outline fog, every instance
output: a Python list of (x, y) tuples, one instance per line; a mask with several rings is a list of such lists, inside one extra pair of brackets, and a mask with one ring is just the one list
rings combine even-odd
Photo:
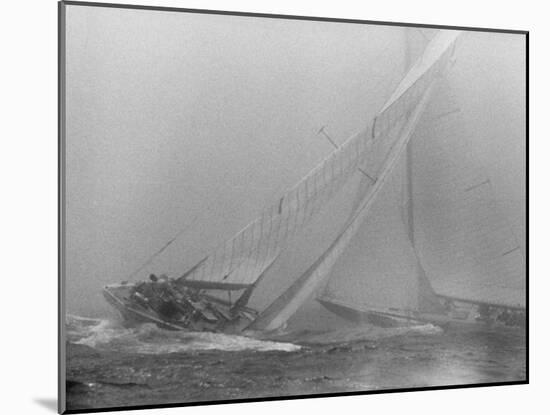
[[(337, 143), (369, 124), (404, 73), (406, 36), (423, 37), (416, 29), (381, 26), (208, 15), (67, 6), (66, 171), (66, 295), (68, 312), (92, 316), (104, 315), (109, 311), (99, 291), (103, 285), (124, 280), (159, 248), (182, 230), (182, 235), (148, 267), (132, 279), (145, 278), (150, 271), (180, 273), (192, 265), (220, 241), (233, 235), (329, 154), (333, 148), (317, 131), (323, 126)], [(461, 38), (450, 80), (477, 154), (493, 183), (497, 199), (525, 252), (525, 43), (524, 36), (468, 32)]]

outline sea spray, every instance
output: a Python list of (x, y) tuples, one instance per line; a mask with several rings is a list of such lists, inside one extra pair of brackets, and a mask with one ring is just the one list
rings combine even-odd
[(526, 377), (524, 336), (501, 332), (492, 334), (444, 331), (430, 324), (408, 327), (377, 328), (368, 325), (326, 332), (301, 330), (259, 340), (251, 338), (210, 333), (173, 332), (146, 325), (130, 329), (108, 320), (73, 318), (67, 320), (69, 338), (67, 364), (67, 395), (72, 408), (115, 407), (129, 404), (150, 405), (170, 402), (181, 403), (358, 391), (521, 380)]
[(261, 340), (243, 336), (206, 332), (170, 331), (158, 328), (153, 324), (143, 324), (136, 327), (126, 328), (114, 321), (103, 319), (91, 319), (75, 316), (67, 316), (67, 327), (68, 341), (77, 344), (91, 347), (97, 350), (127, 353), (152, 354), (158, 354), (177, 353), (201, 350), (240, 351), (248, 350), (255, 351), (273, 351), (292, 352), (300, 350), (301, 346), (286, 342), (280, 342), (268, 340)]

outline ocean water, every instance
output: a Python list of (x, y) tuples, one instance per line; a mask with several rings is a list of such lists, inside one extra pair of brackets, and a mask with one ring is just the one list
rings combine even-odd
[(133, 328), (124, 328), (116, 321), (67, 316), (67, 409), (103, 408), (133, 405), (148, 405), (342, 392), (525, 380), (526, 374), (526, 347), (524, 331), (459, 331), (445, 330), (429, 324), (410, 327), (382, 328), (366, 325), (337, 330), (293, 332), (263, 340), (240, 336), (210, 333), (170, 332), (148, 324)]

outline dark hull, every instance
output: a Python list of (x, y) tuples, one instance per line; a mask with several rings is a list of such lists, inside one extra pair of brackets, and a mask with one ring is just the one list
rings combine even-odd
[(147, 323), (152, 323), (162, 328), (170, 330), (185, 330), (185, 327), (177, 324), (165, 321), (157, 315), (150, 311), (141, 309), (134, 307), (126, 301), (122, 293), (123, 289), (116, 290), (116, 287), (105, 287), (103, 290), (103, 295), (106, 300), (119, 314), (122, 318), (125, 324), (131, 326)]
[[(445, 328), (474, 330), (509, 329), (515, 330), (524, 327), (523, 325), (506, 325), (492, 319), (483, 319), (478, 316), (474, 316), (471, 310), (450, 311), (446, 313), (437, 314), (423, 313), (418, 312), (410, 313), (398, 310), (393, 310), (359, 309), (337, 302), (324, 299), (316, 300), (328, 310), (346, 320), (359, 323), (368, 323), (383, 327), (391, 327), (416, 324), (433, 324)], [(468, 305), (473, 308), (475, 305)]]
[(318, 302), (322, 304), (326, 309), (344, 319), (352, 322), (373, 324), (382, 327), (393, 327), (405, 325), (413, 322), (413, 321), (398, 316), (386, 315), (381, 313), (360, 311), (353, 308), (327, 301), (319, 299)]
[(206, 302), (216, 306), (218, 310), (225, 309), (224, 313), (218, 313), (216, 317), (213, 313), (209, 314), (211, 318), (188, 318), (190, 315), (178, 316), (181, 318), (176, 319), (168, 317), (158, 310), (143, 304), (136, 301), (133, 295), (135, 288), (135, 284), (121, 284), (107, 286), (103, 288), (103, 294), (106, 300), (118, 313), (121, 317), (125, 325), (132, 326), (148, 323), (152, 323), (163, 329), (174, 330), (200, 331), (221, 332), (234, 334), (242, 331), (245, 327), (249, 325), (253, 318), (252, 310), (243, 307), (232, 317), (229, 316), (230, 312), (230, 306), (223, 301), (206, 295), (203, 296)]

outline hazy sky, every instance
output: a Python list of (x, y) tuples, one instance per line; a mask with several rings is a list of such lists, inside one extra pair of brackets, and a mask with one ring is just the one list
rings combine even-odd
[[(217, 242), (234, 234), (331, 152), (331, 145), (316, 132), (324, 125), (335, 140), (340, 142), (369, 123), (402, 76), (404, 66), (405, 32), (402, 28), (330, 23), (67, 6), (67, 303), (69, 312), (90, 315), (103, 314), (107, 308), (100, 295), (102, 285), (123, 280), (156, 250), (182, 229), (187, 230), (149, 270), (180, 272), (195, 262)], [(517, 35), (467, 33), (461, 41), (452, 81), (480, 158), (497, 187), (497, 196), (520, 239), (524, 241), (525, 123), (524, 38)]]

